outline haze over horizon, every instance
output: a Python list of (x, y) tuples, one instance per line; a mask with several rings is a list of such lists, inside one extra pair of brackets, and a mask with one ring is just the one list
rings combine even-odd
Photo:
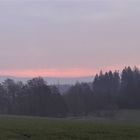
[(126, 66), (136, 66), (140, 67), (139, 59), (140, 45), (139, 37), (140, 35), (140, 1), (136, 0), (27, 0), (1, 0), (0, 3), (0, 51), (0, 75), (5, 75), (21, 77), (33, 77), (37, 76), (60, 77), (75, 77), (92, 76), (99, 72), (102, 68), (103, 71), (110, 70), (120, 70)]

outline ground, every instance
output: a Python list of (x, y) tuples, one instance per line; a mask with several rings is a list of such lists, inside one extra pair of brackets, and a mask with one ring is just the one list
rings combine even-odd
[[(134, 120), (134, 122), (133, 123), (132, 120), (123, 121), (125, 120), (96, 120), (98, 121), (92, 120), (84, 120), (71, 118), (61, 119), (46, 118), (32, 117), (28, 117), (8, 116), (1, 116), (0, 119), (0, 140), (140, 140), (140, 125), (139, 121)], [(128, 113), (123, 113), (127, 114), (128, 117)]]

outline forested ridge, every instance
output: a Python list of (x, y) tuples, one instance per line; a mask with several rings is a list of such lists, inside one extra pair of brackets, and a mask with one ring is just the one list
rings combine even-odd
[(105, 110), (113, 111), (123, 109), (140, 109), (140, 70), (136, 67), (132, 69), (131, 67), (125, 67), (122, 72), (116, 71), (114, 72), (110, 71), (103, 73), (102, 71), (94, 77), (92, 83), (77, 83), (70, 88), (65, 94), (61, 94), (56, 86), (47, 85), (43, 78), (39, 77), (34, 78), (24, 83), (20, 81), (16, 82), (11, 79), (7, 79), (0, 84), (0, 114), (24, 115), (37, 116), (61, 117), (72, 116), (85, 116), (91, 114), (98, 111)]

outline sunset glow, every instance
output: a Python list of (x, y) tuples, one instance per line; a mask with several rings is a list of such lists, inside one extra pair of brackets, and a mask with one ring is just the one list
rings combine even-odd
[(102, 69), (84, 69), (80, 68), (66, 69), (51, 69), (29, 70), (1, 70), (0, 73), (1, 76), (8, 76), (25, 77), (36, 77), (40, 76), (45, 77), (79, 77), (92, 76), (96, 76), (94, 75), (99, 74), (100, 70), (104, 71), (103, 72), (111, 70), (113, 71), (118, 70), (116, 71), (120, 71), (124, 68), (123, 64), (122, 66), (110, 66)]
[(40, 76), (45, 77), (74, 77), (89, 76), (95, 75), (98, 71), (97, 70), (85, 69), (72, 69), (64, 70), (48, 69), (44, 70), (44, 69), (42, 70), (13, 70), (9, 71), (9, 70), (0, 71), (0, 75), (12, 76), (23, 77), (36, 77)]

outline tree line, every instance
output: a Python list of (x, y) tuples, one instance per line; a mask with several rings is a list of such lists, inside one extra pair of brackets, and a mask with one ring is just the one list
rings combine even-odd
[(136, 67), (132, 69), (131, 67), (125, 67), (120, 74), (118, 71), (113, 72), (111, 71), (103, 73), (102, 71), (94, 77), (93, 83), (77, 83), (71, 86), (69, 90), (65, 94), (61, 94), (56, 86), (47, 85), (43, 78), (39, 77), (34, 78), (24, 83), (20, 81), (16, 82), (11, 79), (7, 79), (0, 84), (0, 113), (3, 114), (24, 115), (39, 116), (57, 117), (76, 116), (85, 116), (91, 114), (95, 112), (104, 110), (113, 111), (121, 109), (140, 109), (140, 70)]
[(55, 86), (48, 86), (45, 81), (41, 77), (37, 77), (30, 80), (25, 84), (24, 85), (21, 81), (17, 82), (13, 81), (15, 80), (9, 79), (5, 80), (1, 85), (0, 83), (0, 110), (1, 114), (7, 114), (22, 115), (41, 116), (61, 117), (66, 115), (67, 110), (65, 102), (63, 98), (60, 94), (58, 90)]

